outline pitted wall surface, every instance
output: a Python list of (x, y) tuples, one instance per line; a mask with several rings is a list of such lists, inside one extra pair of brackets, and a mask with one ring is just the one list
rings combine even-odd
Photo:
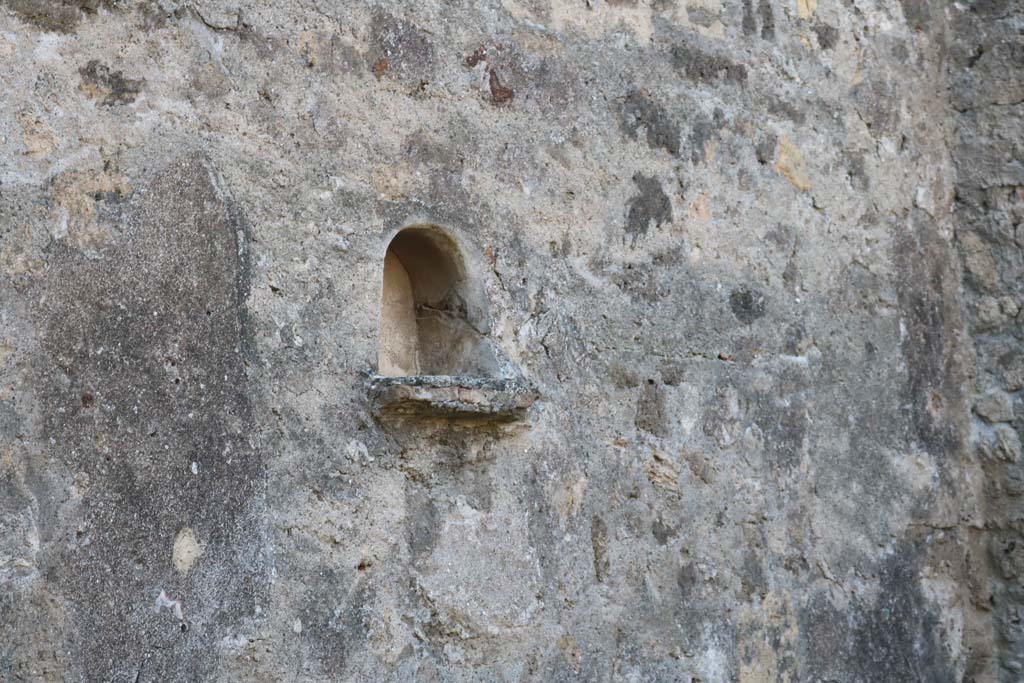
[[(964, 225), (991, 208), (991, 193), (1016, 202), (1018, 161), (995, 159), (996, 140), (1017, 139), (1016, 99), (1019, 41), (1009, 27), (978, 54), (972, 42), (990, 14), (1012, 28), (1019, 9), (910, 0), (585, 0), (453, 2), (74, 2), (0, 1), (0, 521), (0, 680), (25, 681), (841, 681), (1014, 681), (1015, 585), (990, 548), (1013, 541), (1012, 492), (991, 494), (998, 473), (979, 451), (979, 434), (1019, 455), (1020, 398), (977, 401), (1014, 362), (1021, 304), (1004, 226), (997, 236)], [(436, 226), (458, 243), (475, 300), (465, 302), (500, 376), (536, 393), (525, 417), (511, 422), (379, 415), (367, 387), (378, 366), (384, 258), (390, 238), (409, 225)], [(1001, 83), (979, 129), (965, 69), (983, 66)], [(979, 347), (978, 310), (990, 317), (1002, 351)]]

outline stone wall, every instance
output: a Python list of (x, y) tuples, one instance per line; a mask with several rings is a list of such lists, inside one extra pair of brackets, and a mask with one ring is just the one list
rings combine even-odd
[[(1017, 7), (945, 5), (927, 0), (511, 0), (378, 3), (0, 0), (0, 521), (0, 680), (25, 681), (865, 681), (1012, 681), (1020, 664), (1018, 503), (1021, 265)], [(485, 340), (501, 382), (431, 380), (406, 388), (430, 406), (421, 413), (380, 411), (376, 386), (384, 255), (394, 235), (407, 226), (438, 226), (459, 246)]]
[(1024, 579), (1024, 504), (1020, 497), (1024, 492), (1020, 434), (1024, 424), (1024, 316), (1019, 311), (1024, 302), (1024, 171), (1022, 167), (1024, 80), (1024, 46), (1020, 37), (1020, 7), (1007, 2), (976, 2), (952, 11), (950, 65), (954, 136), (951, 146), (957, 172), (955, 213), (956, 242), (962, 265), (966, 328), (974, 343), (971, 383), (973, 406), (970, 444), (981, 475), (977, 477), (981, 512), (972, 522), (971, 558), (977, 582), (971, 599), (987, 617), (978, 625), (979, 655), (977, 666), (979, 680), (1020, 681), (1024, 675), (1024, 591), (1020, 582)]

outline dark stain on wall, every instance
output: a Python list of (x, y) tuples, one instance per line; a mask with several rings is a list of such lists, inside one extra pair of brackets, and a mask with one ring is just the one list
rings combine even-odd
[(406, 85), (418, 88), (432, 80), (436, 64), (434, 46), (427, 33), (409, 21), (381, 11), (374, 14), (370, 28), (370, 48), (367, 58), (370, 69), (379, 78), (386, 77), (396, 79)]
[(108, 0), (3, 0), (2, 4), (6, 5), (21, 18), (44, 31), (67, 33), (74, 32), (83, 14), (95, 14), (100, 6), (111, 7), (113, 3)]
[(725, 82), (744, 83), (747, 79), (747, 70), (745, 66), (729, 58), (693, 44), (685, 43), (672, 47), (672, 63), (676, 70), (689, 80), (702, 82), (727, 81)]
[(952, 354), (956, 343), (954, 328), (960, 321), (955, 299), (948, 295), (947, 287), (952, 281), (949, 248), (930, 227), (928, 219), (922, 215), (911, 216), (911, 230), (899, 231), (894, 251), (894, 259), (903, 275), (898, 283), (899, 305), (904, 314), (907, 332), (902, 344), (908, 375), (904, 391), (905, 403), (911, 405), (914, 436), (934, 454), (943, 468), (961, 440), (960, 426), (952, 417), (963, 395), (958, 367)]
[(678, 155), (680, 148), (680, 135), (678, 123), (671, 118), (664, 107), (643, 90), (633, 90), (618, 102), (618, 113), (621, 130), (633, 140), (637, 140), (641, 127), (645, 132), (646, 143), (653, 149), (663, 148), (673, 155)]
[(749, 325), (758, 319), (764, 316), (766, 309), (766, 298), (763, 292), (756, 288), (745, 286), (741, 286), (730, 293), (729, 302), (732, 312), (741, 323)]
[(663, 391), (655, 380), (650, 379), (641, 386), (634, 422), (637, 428), (657, 436), (666, 437), (669, 433), (669, 420), (666, 414), (666, 403)]
[(902, 542), (893, 554), (877, 568), (878, 595), (865, 598), (851, 596), (849, 605), (842, 609), (836, 608), (824, 592), (813, 596), (800, 614), (801, 631), (804, 635), (803, 680), (830, 680), (848, 683), (923, 681), (957, 681), (947, 650), (941, 645), (953, 635), (945, 633), (938, 615), (933, 612), (920, 586), (918, 550)]
[(631, 199), (628, 207), (626, 219), (626, 232), (631, 238), (631, 245), (635, 245), (638, 238), (646, 235), (652, 224), (656, 227), (672, 222), (672, 213), (671, 202), (663, 190), (660, 181), (656, 178), (637, 173), (633, 177), (633, 181), (637, 186), (640, 193)]
[(724, 112), (720, 109), (716, 108), (711, 117), (698, 115), (693, 123), (687, 145), (690, 149), (691, 161), (695, 164), (705, 162), (707, 155), (707, 143), (716, 138), (719, 131), (725, 124)]
[(129, 104), (135, 101), (136, 97), (141, 91), (144, 84), (144, 79), (136, 79), (126, 78), (121, 70), (114, 71), (98, 60), (91, 60), (79, 70), (81, 81), (80, 89), (90, 97), (98, 101), (101, 105), (108, 106), (120, 104)]

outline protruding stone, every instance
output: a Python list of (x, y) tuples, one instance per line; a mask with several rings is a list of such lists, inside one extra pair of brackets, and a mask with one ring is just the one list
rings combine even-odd
[(817, 0), (797, 0), (796, 4), (798, 16), (802, 19), (809, 19), (815, 14), (817, 7)]
[(977, 302), (975, 310), (978, 330), (983, 331), (994, 329), (1006, 322), (1006, 317), (1001, 308), (999, 301), (993, 297), (989, 296), (984, 296)]
[(976, 413), (986, 421), (990, 423), (1009, 422), (1013, 420), (1013, 406), (1012, 397), (1004, 392), (997, 390), (993, 390), (984, 395), (975, 405), (974, 409)]
[(975, 232), (965, 232), (958, 235), (966, 269), (975, 283), (985, 289), (993, 289), (999, 284), (999, 276), (994, 258), (987, 244)]
[(994, 427), (988, 439), (980, 446), (980, 453), (984, 459), (988, 460), (1008, 462), (1018, 462), (1021, 455), (1021, 442), (1018, 433), (1008, 425), (1002, 424)]
[(786, 178), (793, 186), (802, 191), (808, 191), (812, 187), (804, 157), (800, 150), (786, 137), (782, 137), (779, 141), (778, 159), (775, 165), (776, 170)]
[(375, 412), (381, 415), (405, 415), (429, 418), (445, 418), (508, 421), (521, 419), (537, 397), (533, 390), (513, 380), (448, 376), (414, 376), (410, 377), (373, 377), (368, 384), (368, 393)]

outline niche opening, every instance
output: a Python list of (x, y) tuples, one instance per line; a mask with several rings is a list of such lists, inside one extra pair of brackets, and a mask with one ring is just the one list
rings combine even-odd
[(499, 378), (499, 366), (487, 336), (489, 323), (483, 290), (452, 237), (435, 226), (414, 226), (400, 231), (390, 242), (384, 257), (377, 374), (367, 386), (376, 413), (436, 418), (511, 421), (521, 419), (535, 399), (535, 393), (520, 381)]
[(383, 284), (378, 363), (378, 372), (380, 376), (397, 377), (426, 375), (493, 376), (497, 368), (485, 338), (488, 325), (482, 299), (472, 288), (466, 266), (458, 247), (452, 238), (434, 226), (405, 228), (393, 238), (386, 252), (383, 267)]

